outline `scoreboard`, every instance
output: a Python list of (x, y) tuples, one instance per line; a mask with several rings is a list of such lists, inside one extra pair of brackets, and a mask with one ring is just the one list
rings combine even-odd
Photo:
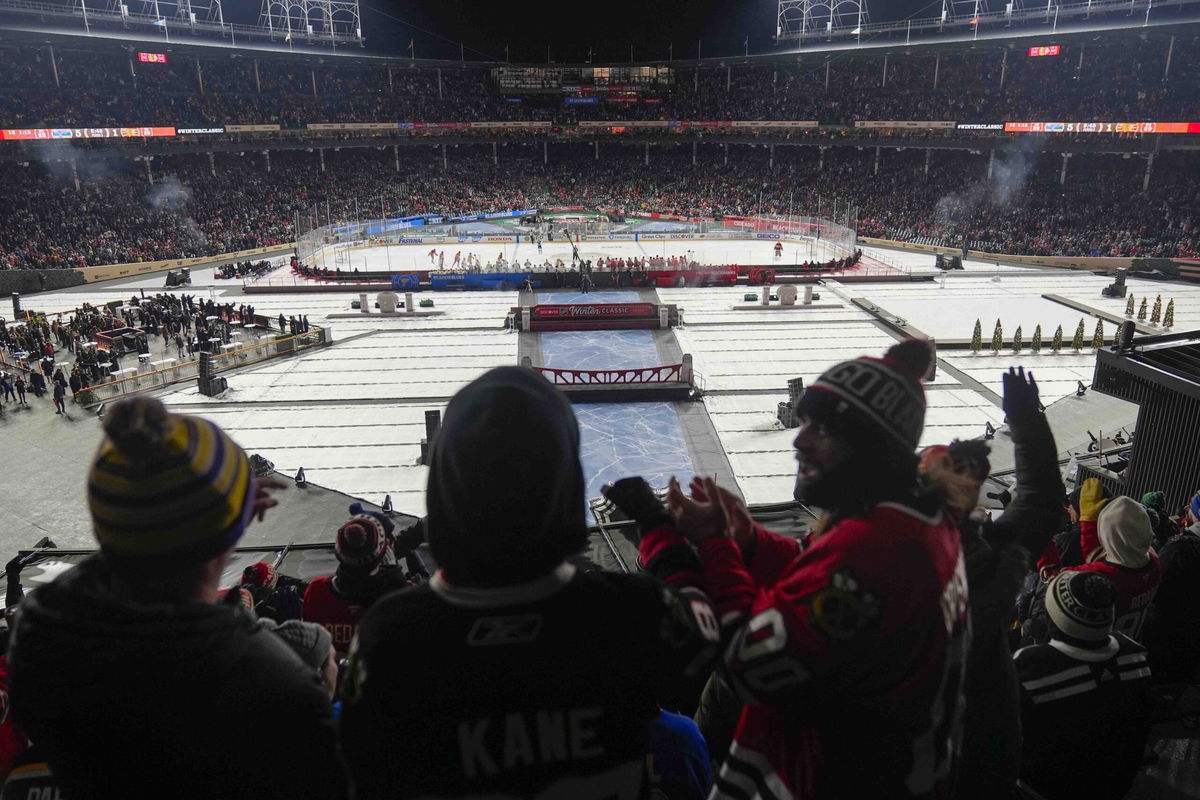
[(1049, 46), (1033, 46), (1028, 49), (1028, 57), (1056, 56), (1060, 55), (1061, 49), (1060, 45), (1051, 45)]
[(167, 64), (167, 55), (163, 53), (137, 52), (138, 62), (147, 63), (154, 63)]

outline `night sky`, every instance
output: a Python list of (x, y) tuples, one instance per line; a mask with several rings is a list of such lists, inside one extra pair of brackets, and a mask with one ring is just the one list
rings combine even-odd
[[(546, 63), (548, 45), (553, 62), (584, 62), (591, 48), (593, 63), (629, 61), (631, 43), (636, 61), (667, 58), (672, 44), (675, 58), (696, 58), (697, 39), (701, 39), (701, 56), (742, 55), (747, 35), (751, 54), (771, 51), (778, 0), (651, 0), (589, 3), (530, 0), (514, 3), (482, 2), (478, 0), (360, 0), (364, 33), (369, 51), (404, 55), (410, 39), (414, 40), (417, 58), (459, 58), (461, 41), (467, 60), (504, 59), (504, 47), (509, 46), (509, 61)], [(936, 16), (940, 10), (939, 0), (927, 6), (919, 0), (867, 0), (871, 21), (902, 19), (911, 15)]]

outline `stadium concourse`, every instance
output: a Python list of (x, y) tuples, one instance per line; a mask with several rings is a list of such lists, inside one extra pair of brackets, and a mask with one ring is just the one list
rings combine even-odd
[[(661, 487), (672, 474), (690, 477), (699, 462), (730, 476), (751, 505), (790, 501), (795, 472), (791, 433), (775, 421), (777, 404), (787, 399), (787, 379), (801, 377), (807, 385), (828, 366), (856, 354), (883, 351), (899, 334), (895, 322), (944, 342), (936, 379), (931, 383), (923, 445), (981, 436), (987, 423), (1001, 429), (1000, 376), (1009, 366), (1024, 365), (1036, 373), (1047, 406), (1091, 383), (1095, 359), (1091, 346), (1097, 312), (1123, 318), (1124, 302), (1099, 295), (1110, 279), (1081, 272), (966, 260), (962, 272), (939, 273), (928, 255), (866, 247), (866, 255), (909, 272), (914, 280), (853, 283), (826, 280), (813, 307), (757, 309), (743, 299), (746, 287), (621, 290), (590, 293), (538, 291), (538, 302), (623, 302), (647, 300), (678, 305), (684, 325), (671, 331), (612, 331), (541, 333), (541, 366), (587, 369), (657, 366), (690, 352), (704, 389), (700, 403), (640, 404), (615, 412), (601, 404), (579, 405), (589, 497), (598, 497), (600, 484), (632, 471)], [(199, 414), (218, 423), (249, 452), (263, 455), (288, 475), (303, 467), (308, 481), (379, 505), (388, 495), (397, 511), (422, 516), (427, 468), (418, 464), (426, 410), (441, 409), (457, 390), (492, 367), (518, 363), (518, 336), (504, 329), (509, 310), (523, 301), (519, 292), (419, 293), (433, 300), (439, 316), (351, 316), (355, 292), (286, 293), (293, 276), (284, 264), (263, 282), (281, 284), (280, 291), (245, 295), (240, 280), (217, 280), (212, 269), (196, 270), (185, 292), (236, 304), (252, 300), (260, 315), (307, 314), (310, 322), (332, 330), (333, 346), (227, 373), (229, 391), (207, 398), (189, 381), (158, 392), (170, 408)], [(27, 476), (0, 486), (5, 546), (18, 550), (53, 529), (61, 546), (90, 547), (92, 540), (83, 496), (86, 458), (100, 438), (100, 426), (91, 413), (72, 406), (69, 436), (36, 432), (45, 445), (29, 450)], [(162, 290), (160, 275), (95, 284), (26, 297), (26, 306), (50, 313)], [(1200, 286), (1129, 278), (1130, 294), (1176, 301), (1175, 329), (1200, 328)], [(1040, 354), (1014, 353), (1009, 343), (996, 355), (988, 345), (998, 318), (1008, 341), (1019, 325), (1028, 343), (1039, 324), (1045, 344)], [(724, 262), (729, 244), (687, 241), (698, 260)], [(963, 346), (980, 319), (985, 348), (977, 354)], [(1079, 353), (1068, 345), (1080, 320), (1085, 320), (1087, 346)], [(1062, 352), (1050, 354), (1049, 341), (1060, 324), (1066, 340)], [(1131, 428), (1137, 409), (1130, 404), (1114, 417)], [(1059, 442), (1063, 451), (1084, 451), (1089, 440)], [(680, 419), (701, 407), (706, 424)], [(26, 421), (7, 423), (8, 434), (20, 436)], [(482, 256), (501, 245), (478, 245)], [(1109, 338), (1117, 325), (1104, 323)]]

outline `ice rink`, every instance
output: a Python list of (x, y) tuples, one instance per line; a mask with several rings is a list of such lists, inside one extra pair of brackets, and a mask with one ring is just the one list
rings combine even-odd
[[(544, 242), (540, 253), (537, 244), (522, 242), (486, 242), (438, 245), (422, 244), (394, 244), (386, 246), (329, 248), (316, 263), (330, 269), (373, 271), (426, 270), (440, 267), (451, 268), (456, 254), (477, 256), (483, 264), (496, 261), (501, 254), (508, 263), (530, 261), (531, 266), (559, 259), (570, 265), (572, 257), (572, 245), (565, 241)], [(797, 264), (816, 259), (827, 260), (841, 256), (819, 242), (784, 242), (784, 252), (778, 261), (774, 258), (774, 240), (680, 240), (656, 239), (637, 242), (621, 240), (581, 242), (577, 245), (581, 259), (594, 260), (602, 258), (688, 257), (705, 265), (782, 263)], [(444, 264), (438, 257), (430, 258), (429, 250), (445, 251)], [(925, 259), (931, 265), (932, 256)]]
[[(311, 323), (331, 327), (333, 346), (227, 373), (230, 390), (219, 398), (202, 397), (193, 383), (182, 383), (160, 393), (169, 406), (213, 419), (250, 452), (261, 454), (289, 474), (303, 466), (310, 481), (377, 503), (389, 494), (397, 510), (421, 515), (427, 468), (417, 465), (426, 409), (441, 409), (455, 391), (491, 367), (518, 363), (518, 335), (504, 330), (505, 315), (521, 300), (516, 292), (433, 293), (439, 316), (383, 318), (375, 314), (329, 320), (330, 315), (351, 313), (349, 292), (243, 294), (241, 281), (217, 281), (209, 269), (193, 271), (193, 284), (182, 291), (223, 302), (252, 303), (262, 315), (307, 314)], [(680, 306), (685, 324), (672, 333), (681, 351), (691, 354), (706, 393), (702, 402), (741, 491), (751, 504), (789, 500), (795, 471), (790, 431), (781, 429), (774, 416), (790, 378), (801, 377), (808, 384), (833, 363), (863, 354), (879, 355), (896, 340), (875, 317), (850, 302), (861, 297), (931, 336), (967, 340), (978, 317), (986, 346), (998, 316), (1008, 334), (1020, 323), (1027, 342), (1040, 322), (1046, 344), (1060, 323), (1068, 340), (1082, 316), (1089, 341), (1096, 319), (1042, 297), (1055, 294), (1121, 316), (1126, 302), (1099, 296), (1111, 279), (1082, 272), (1011, 267), (968, 261), (965, 271), (948, 274), (945, 280), (840, 284), (832, 279), (819, 288), (819, 307), (784, 310), (741, 310), (746, 287), (658, 289), (657, 299)], [(1088, 349), (1058, 353), (941, 351), (937, 378), (929, 387), (924, 444), (979, 436), (987, 422), (1000, 426), (999, 390), (1002, 371), (1020, 363), (1036, 373), (1046, 404), (1091, 382), (1094, 354)], [(661, 484), (672, 474), (687, 478), (695, 460), (674, 403), (578, 405), (589, 493), (624, 473), (640, 473)], [(95, 416), (77, 409), (56, 429), (56, 449), (42, 455), (31, 441), (22, 446), (54, 482), (13, 479), (0, 492), (0, 521), (31, 541), (46, 527), (39, 506), (51, 502), (87, 512), (82, 499), (88, 462), (101, 434)], [(648, 331), (541, 334), (543, 365), (577, 368), (652, 366), (662, 360)], [(162, 290), (162, 275), (26, 296), (25, 307), (49, 313)], [(1129, 279), (1131, 294), (1175, 301), (1175, 330), (1200, 328), (1200, 286)], [(771, 243), (689, 243), (709, 264), (742, 259), (750, 246), (769, 259)], [(620, 242), (595, 248), (586, 256), (662, 253), (662, 242), (649, 246)], [(933, 258), (886, 251), (878, 255), (929, 273)], [(92, 545), (83, 523), (59, 526), (66, 544)], [(10, 417), (2, 425), (13, 442), (25, 420)], [(583, 299), (567, 293), (542, 293), (538, 299), (560, 302)], [(587, 302), (630, 298), (591, 293)], [(29, 413), (54, 415), (48, 400)]]

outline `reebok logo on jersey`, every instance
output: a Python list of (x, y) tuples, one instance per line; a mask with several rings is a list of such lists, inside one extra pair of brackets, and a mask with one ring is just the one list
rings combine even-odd
[(467, 635), (467, 646), (480, 646), (521, 644), (531, 642), (538, 637), (544, 618), (539, 614), (525, 614), (505, 617), (483, 617), (476, 620)]

